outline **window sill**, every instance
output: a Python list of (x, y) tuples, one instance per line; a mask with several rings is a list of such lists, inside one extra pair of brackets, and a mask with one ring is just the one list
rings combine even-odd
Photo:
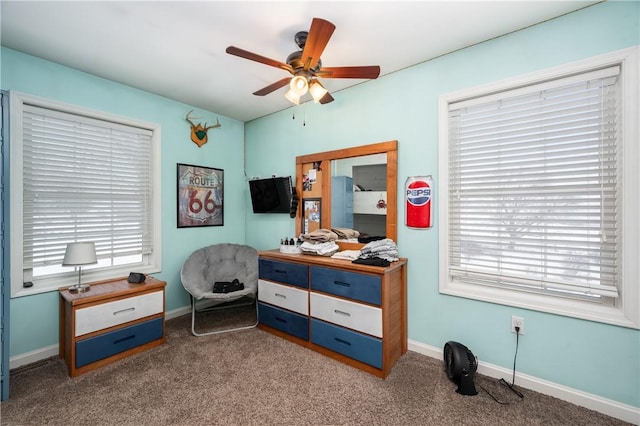
[[(40, 294), (59, 290), (59, 288), (77, 284), (77, 272), (71, 277), (67, 275), (38, 280), (33, 280), (34, 285), (29, 288), (22, 288), (12, 293), (11, 298), (15, 298)], [(124, 277), (126, 278), (132, 270), (131, 266), (126, 268), (111, 268), (107, 270), (82, 273), (82, 284)], [(147, 274), (152, 274), (161, 272), (161, 268), (156, 265), (134, 267), (133, 269), (136, 272)]]
[(639, 329), (640, 324), (627, 317), (619, 307), (600, 305), (596, 303), (523, 292), (500, 288), (487, 287), (440, 279), (440, 293), (443, 294), (503, 305), (543, 312), (623, 327)]

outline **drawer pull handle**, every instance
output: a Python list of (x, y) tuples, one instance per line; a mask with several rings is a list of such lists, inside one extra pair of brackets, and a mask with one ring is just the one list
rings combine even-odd
[(284, 319), (276, 316), (275, 319), (278, 321), (286, 324), (288, 322)]
[(114, 341), (113, 343), (115, 344), (119, 344), (128, 340), (131, 340), (135, 338), (135, 335), (132, 335), (125, 337)]
[(277, 297), (280, 297), (286, 299), (286, 295), (284, 295), (279, 293), (275, 293), (276, 298)]
[(349, 346), (351, 346), (351, 343), (345, 340), (338, 338), (334, 338), (336, 342)]
[(350, 283), (339, 281), (334, 281), (334, 284), (345, 287), (350, 287)]
[(284, 270), (275, 269), (275, 272), (281, 274), (285, 274), (285, 275), (288, 273), (286, 272), (288, 271)]
[(335, 309), (334, 308), (334, 313), (342, 315), (349, 317), (352, 315), (348, 312), (343, 311)]
[(132, 308), (129, 308), (113, 312), (114, 317), (116, 315), (118, 315), (127, 312), (135, 311), (135, 307), (130, 307)]

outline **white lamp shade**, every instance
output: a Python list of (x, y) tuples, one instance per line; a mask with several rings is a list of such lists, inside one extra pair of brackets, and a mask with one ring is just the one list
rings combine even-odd
[(300, 97), (307, 93), (308, 87), (308, 82), (306, 77), (302, 76), (294, 76), (290, 81), (290, 91), (291, 91)]
[(309, 91), (314, 100), (315, 103), (319, 103), (322, 98), (328, 93), (328, 90), (325, 88), (323, 86), (318, 80), (313, 80), (310, 85), (309, 87)]
[(296, 105), (299, 105), (300, 101), (300, 96), (296, 94), (293, 90), (290, 89), (285, 95), (285, 98)]
[(94, 242), (74, 242), (67, 245), (65, 254), (62, 266), (75, 266), (93, 264), (97, 263), (97, 260)]

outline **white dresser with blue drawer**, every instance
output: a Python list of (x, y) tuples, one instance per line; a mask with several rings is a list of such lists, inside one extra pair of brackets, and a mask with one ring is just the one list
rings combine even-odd
[(161, 344), (165, 343), (164, 312), (164, 290), (167, 283), (148, 276), (144, 282), (137, 284), (128, 283), (126, 279), (113, 280), (92, 284), (89, 291), (81, 293), (69, 292), (66, 288), (60, 290), (60, 355), (66, 362), (70, 376), (74, 377), (128, 356)]
[(407, 349), (406, 290), (406, 258), (393, 263), (388, 267), (378, 267), (355, 264), (349, 261), (301, 254), (287, 254), (275, 250), (260, 252), (258, 300), (260, 328), (383, 378), (387, 376), (395, 363)]

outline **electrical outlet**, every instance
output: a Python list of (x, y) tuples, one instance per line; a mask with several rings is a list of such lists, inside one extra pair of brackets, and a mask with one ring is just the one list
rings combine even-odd
[(521, 335), (525, 334), (524, 333), (524, 318), (515, 316), (512, 316), (511, 321), (511, 331), (512, 333), (516, 333), (516, 327), (520, 328), (519, 329), (518, 333)]

